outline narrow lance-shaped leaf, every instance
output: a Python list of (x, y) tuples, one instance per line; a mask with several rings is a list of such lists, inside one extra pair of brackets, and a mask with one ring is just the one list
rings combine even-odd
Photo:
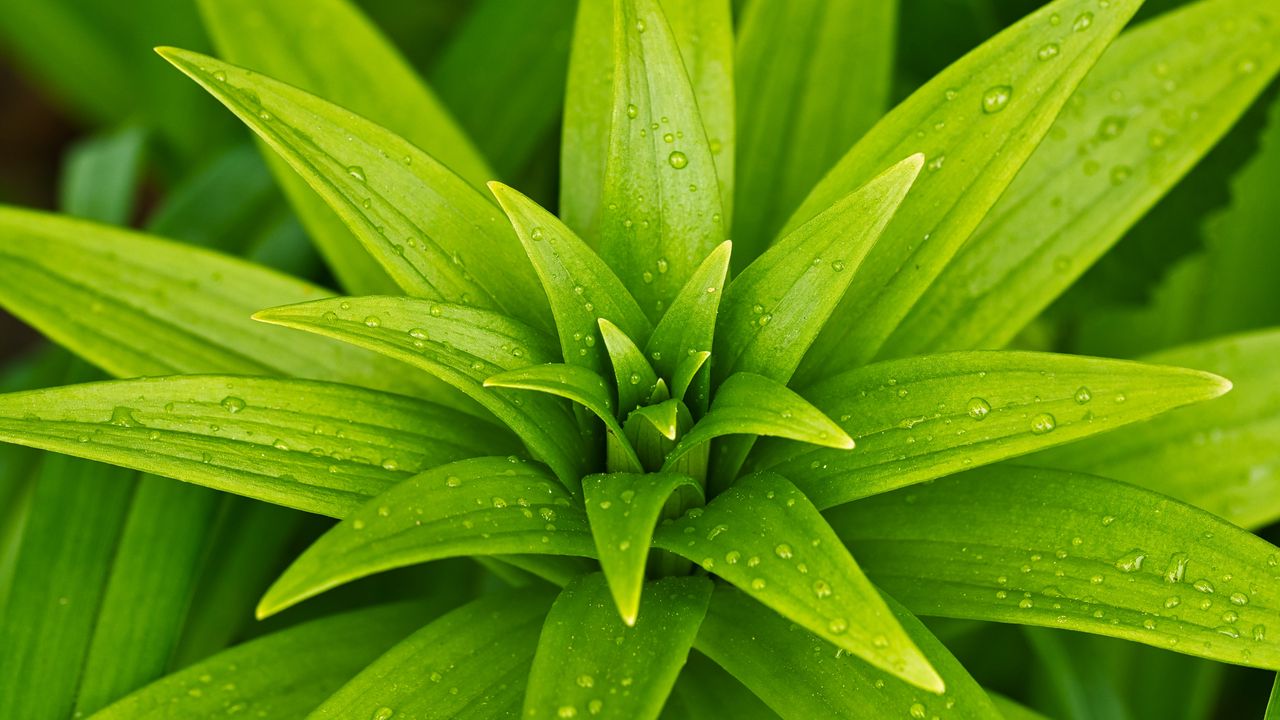
[(1232, 388), (1229, 381), (1208, 373), (1159, 365), (1042, 353), (980, 351), (932, 355), (878, 363), (842, 374), (805, 389), (803, 394), (820, 410), (837, 421), (857, 443), (857, 449), (845, 452), (765, 441), (757, 448), (750, 465), (787, 474), (820, 509), (1110, 430), (1180, 406), (1217, 397)]
[(946, 694), (938, 695), (925, 692), (889, 672), (869, 664), (854, 655), (844, 653), (825, 640), (792, 624), (785, 618), (739, 591), (719, 584), (714, 593), (695, 646), (735, 676), (785, 720), (806, 720), (822, 717), (874, 720), (895, 717), (937, 717), (949, 720), (974, 719), (998, 720), (1001, 716), (966, 670), (913, 615), (890, 598), (884, 598), (896, 619), (946, 682)]
[(1261, 527), (1280, 517), (1280, 458), (1275, 450), (1280, 443), (1280, 366), (1275, 361), (1280, 354), (1280, 331), (1272, 330), (1168, 350), (1145, 358), (1149, 361), (1205, 368), (1231, 378), (1236, 388), (1227, 396), (1206, 405), (1176, 410), (1144, 423), (1029, 457), (1029, 464), (1095, 474), (1140, 485), (1187, 502), (1247, 528)]
[(657, 373), (673, 383), (677, 369), (688, 355), (712, 351), (717, 317), (726, 283), (732, 246), (732, 241), (726, 241), (714, 249), (701, 263), (658, 323), (645, 347), (645, 351)]
[(160, 53), (224, 104), (288, 162), (330, 206), (407, 294), (501, 311), (539, 327), (549, 327), (546, 309), (535, 277), (510, 228), (493, 202), (441, 163), (400, 136), (341, 107), (260, 74), (192, 52), (164, 47)]
[(1043, 143), (974, 233), (885, 344), (882, 356), (901, 356), (922, 351), (1003, 346), (1101, 256), (1223, 136), (1280, 69), (1280, 53), (1258, 50), (1280, 42), (1280, 6), (1243, 0), (1203, 0), (1159, 18), (1121, 36), (1083, 82)]
[(879, 594), (815, 508), (788, 480), (775, 474), (763, 473), (746, 477), (715, 498), (701, 513), (691, 513), (656, 530), (655, 546), (683, 556), (727, 580), (776, 612), (845, 650), (918, 687), (938, 694), (944, 691), (944, 681), (899, 624)]
[(633, 474), (627, 473), (589, 475), (583, 481), (583, 496), (597, 553), (616, 607), (625, 624), (634, 626), (640, 608), (641, 594), (654, 528), (673, 494), (679, 493), (702, 503), (702, 489), (694, 479), (684, 475), (668, 473)]
[(158, 681), (122, 699), (94, 716), (102, 720), (159, 720), (175, 717), (211, 717), (221, 714), (243, 714), (247, 717), (299, 717), (310, 711), (344, 683), (430, 616), (421, 608), (411, 604), (381, 606), (322, 618), (259, 638), (223, 652)]
[(779, 716), (768, 708), (760, 699), (726, 671), (701, 653), (692, 652), (679, 677), (662, 715), (663, 720), (713, 720), (730, 716), (736, 720), (778, 720)]
[(726, 237), (715, 164), (694, 95), (676, 40), (657, 0), (615, 0), (613, 48), (615, 72), (609, 150), (601, 201), (600, 242), (601, 255), (611, 265), (651, 319), (659, 318), (706, 255)]
[(130, 221), (139, 187), (139, 176), (142, 172), (147, 136), (143, 129), (135, 126), (79, 141), (69, 150), (61, 176), (62, 183), (59, 189), (59, 206), (66, 214), (90, 220), (123, 226)]
[(600, 331), (612, 366), (619, 398), (618, 412), (623, 415), (643, 405), (647, 404), (657, 389), (658, 377), (651, 364), (633, 340), (622, 330), (602, 317), (599, 321)]
[(1264, 720), (1275, 720), (1280, 717), (1280, 676), (1278, 676), (1274, 683), (1265, 713)]
[(542, 622), (555, 596), (548, 588), (531, 587), (482, 597), (431, 622), (390, 649), (334, 693), (308, 716), (311, 720), (346, 720), (350, 718), (370, 718), (386, 711), (423, 720), (478, 720), (514, 716), (521, 706), (525, 681), (535, 653)]
[(869, 576), (916, 613), (1056, 627), (1121, 638), (1218, 661), (1280, 670), (1280, 598), (1280, 549), (1205, 512), (1139, 488), (1093, 476), (1009, 466), (996, 466), (853, 503), (830, 514), (834, 528), (858, 555)]
[(735, 372), (754, 372), (786, 384), (844, 296), (865, 258), (914, 184), (924, 160), (918, 153), (898, 162), (788, 234), (742, 273), (729, 286), (717, 324), (714, 373), (720, 380)]
[(430, 403), (350, 386), (309, 381), (227, 376), (181, 376), (76, 385), (0, 396), (0, 440), (120, 465), (316, 513), (339, 516), (415, 472), (452, 460), (517, 445), (500, 427)]
[(781, 384), (761, 375), (737, 373), (728, 378), (717, 391), (710, 410), (677, 444), (668, 455), (666, 463), (669, 467), (679, 458), (694, 448), (715, 438), (730, 435), (761, 435), (778, 437), (793, 441), (846, 450), (854, 449), (855, 442), (842, 428), (803, 398)]
[(12, 208), (0, 209), (0, 304), (54, 340), (111, 374), (125, 377), (213, 371), (246, 374), (289, 375), (363, 385), (455, 402), (448, 387), (407, 369), (401, 364), (341, 343), (283, 333), (248, 319), (260, 308), (329, 297), (329, 290), (234, 258), (121, 229)]
[(556, 217), (525, 196), (497, 182), (490, 184), (490, 189), (507, 214), (518, 235), (550, 301), (564, 359), (567, 363), (582, 365), (602, 375), (608, 374), (605, 348), (598, 343), (598, 320), (607, 319), (639, 341), (647, 340), (651, 327), (649, 321), (626, 288), (600, 257)]
[(271, 615), (328, 589), (374, 573), (431, 560), (475, 554), (556, 554), (589, 557), (594, 555), (587, 518), (561, 484), (541, 466), (514, 458), (484, 457), (437, 466), (400, 483), (352, 512), (305, 551), (271, 587), (257, 609), (260, 617)]
[[(275, 0), (266, 3), (249, 0), (202, 0), (199, 4), (203, 20), (222, 57), (288, 83), (359, 114), (391, 130), (444, 163), (477, 188), (493, 176), (486, 163), (443, 106), (396, 49), (356, 6), (344, 0)], [(347, 291), (353, 294), (387, 293), (395, 287), (380, 264), (368, 253), (334, 213), (280, 157), (263, 148), (264, 156), (301, 220)], [(307, 31), (292, 34), (290, 43), (280, 42), (282, 31), (296, 26), (301, 17), (307, 18)]]
[(556, 351), (544, 335), (508, 317), (474, 308), (401, 297), (373, 297), (328, 300), (270, 309), (255, 314), (256, 319), (334, 338), (392, 357), (426, 370), (464, 393), (489, 410), (521, 438), (536, 457), (550, 465), (565, 483), (573, 483), (580, 477), (579, 468), (585, 464), (581, 436), (568, 406), (556, 399), (522, 392), (484, 388), (484, 380), (500, 372), (556, 360)]
[(886, 338), (991, 208), (1046, 133), (1077, 85), (1138, 7), (1141, 0), (1112, 0), (1104, 7), (1094, 0), (1055, 0), (1012, 25), (934, 77), (870, 130), (817, 186), (792, 217), (783, 233), (800, 226), (893, 160), (923, 150), (929, 167), (862, 266), (857, 278), (799, 371), (806, 382), (863, 364), (876, 355)]
[(898, 10), (897, 0), (789, 0), (785, 2), (752, 2), (741, 17), (736, 61), (737, 118), (739, 126), (738, 206), (732, 236), (741, 243), (736, 267), (741, 268), (766, 250), (770, 240), (822, 176), (882, 115), (889, 98)]
[(602, 574), (591, 574), (567, 586), (548, 613), (528, 680), (522, 717), (537, 719), (580, 717), (625, 720), (656, 720), (684, 663), (707, 608), (713, 583), (700, 577), (668, 577), (645, 585), (646, 611), (633, 626), (626, 626), (618, 617)]
[(583, 366), (560, 364), (545, 364), (529, 366), (497, 374), (484, 380), (484, 386), (536, 391), (559, 396), (583, 406), (603, 422), (608, 432), (621, 441), (618, 448), (627, 454), (634, 468), (639, 469), (639, 461), (625, 440), (625, 435), (615, 416), (615, 407), (612, 395), (604, 379)]

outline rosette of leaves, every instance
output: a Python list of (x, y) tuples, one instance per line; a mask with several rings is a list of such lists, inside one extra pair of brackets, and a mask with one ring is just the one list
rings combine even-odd
[[(840, 111), (827, 82), (846, 70), (850, 37), (872, 67), (889, 62), (884, 18), (853, 3), (751, 3), (734, 33), (728, 1), (587, 0), (578, 7), (565, 109), (559, 216), (501, 182), (431, 93), (351, 6), (325, 2), (205, 2), (206, 21), (229, 62), (175, 48), (158, 51), (249, 126), (347, 296), (220, 254), (105, 226), (14, 209), (0, 210), (0, 298), (7, 308), (118, 379), (0, 396), (0, 440), (118, 465), (341, 520), (291, 563), (257, 604), (260, 618), (374, 573), (452, 557), (475, 557), (516, 589), (486, 594), (434, 620), (412, 603), (337, 614), (233, 648), (129, 693), (81, 689), (74, 707), (107, 718), (222, 716), (631, 718), (710, 717), (728, 707), (741, 717), (999, 717), (1000, 709), (914, 615), (925, 614), (1071, 628), (1253, 667), (1280, 669), (1277, 548), (1223, 520), (1162, 495), (1095, 475), (1000, 462), (1214, 398), (1232, 387), (1223, 377), (1175, 366), (1002, 349), (1211, 147), (1277, 72), (1280, 9), (1241, 0), (1202, 0), (1120, 35), (1138, 0), (1056, 0), (974, 49), (878, 120)], [(128, 639), (94, 637), (84, 682), (107, 684), (103, 660)], [(884, 82), (841, 87), (870, 109), (884, 103)], [(39, 655), (30, 635), (10, 630), (18, 654)], [(27, 697), (12, 673), (0, 696)], [(822, 27), (812, 48), (797, 40), (809, 26)], [(838, 138), (835, 156), (811, 132)]]

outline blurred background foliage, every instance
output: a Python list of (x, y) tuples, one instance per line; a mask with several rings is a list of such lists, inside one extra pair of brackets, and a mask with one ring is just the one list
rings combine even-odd
[[(159, 44), (213, 52), (194, 2), (177, 0), (6, 0), (0, 16), (0, 203), (67, 212), (233, 252), (323, 282), (332, 282), (248, 136), (248, 131), (198, 87), (153, 54)], [(1280, 277), (1280, 104), (1275, 82), (1227, 136), (1091, 270), (1018, 339), (1019, 346), (1129, 358), (1191, 341), (1280, 324), (1280, 285), (1258, 279)], [(575, 0), (358, 0), (431, 85), (502, 178), (546, 206), (555, 208), (561, 113)], [(982, 684), (1062, 718), (1260, 718), (1273, 674), (1214, 663), (1106, 638), (977, 622), (930, 621), (931, 626)], [(895, 72), (888, 101), (896, 103), (957, 58), (1041, 4), (1036, 0), (900, 0)], [(208, 622), (188, 630), (173, 661), (178, 667), (223, 646), (340, 607), (405, 595), (432, 586), (442, 609), (460, 603), (474, 584), (494, 581), (465, 560), (379, 575), (259, 624)], [(209, 526), (231, 543), (251, 538), (285, 562), (327, 524), (280, 507), (221, 508)], [(42, 348), (34, 333), (0, 311), (0, 359), (6, 363), (6, 389), (62, 383), (69, 360), (63, 353)], [(218, 567), (216, 557), (204, 565), (193, 616), (215, 617), (218, 605), (237, 606), (256, 596), (278, 569)], [(1183, 4), (1183, 0), (1147, 0), (1135, 23)], [(1275, 543), (1280, 537), (1274, 525), (1259, 534)], [(210, 579), (230, 575), (244, 582), (220, 584)], [(236, 533), (221, 527), (227, 517), (236, 517)], [(442, 593), (438, 577), (449, 577), (451, 591)], [(1242, 276), (1231, 269), (1246, 265), (1254, 270)], [(0, 509), (18, 501), (0, 496)], [(1221, 282), (1240, 275), (1251, 282)], [(754, 0), (734, 0), (735, 10)]]

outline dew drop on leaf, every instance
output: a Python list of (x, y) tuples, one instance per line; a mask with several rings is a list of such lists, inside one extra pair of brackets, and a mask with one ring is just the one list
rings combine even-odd
[(976, 420), (982, 420), (990, 413), (991, 409), (990, 405), (985, 399), (978, 397), (974, 397), (969, 400), (967, 407), (968, 415)]
[(688, 158), (682, 151), (672, 151), (668, 157), (668, 161), (671, 166), (676, 169), (684, 169), (688, 164)]
[(1056, 420), (1052, 414), (1046, 413), (1042, 413), (1035, 416), (1031, 422), (1031, 429), (1034, 434), (1041, 435), (1051, 432), (1056, 428)]
[(1008, 104), (1011, 98), (1013, 90), (1011, 86), (1007, 85), (998, 85), (990, 88), (985, 91), (982, 97), (982, 111), (988, 114), (993, 114), (1002, 111)]
[(246, 402), (241, 398), (233, 396), (226, 396), (220, 403), (221, 407), (230, 413), (238, 413), (246, 407)]

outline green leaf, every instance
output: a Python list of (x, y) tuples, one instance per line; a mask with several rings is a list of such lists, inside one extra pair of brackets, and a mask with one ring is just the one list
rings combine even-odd
[(518, 714), (523, 694), (524, 682), (533, 660), (543, 620), (555, 595), (548, 588), (532, 587), (482, 597), (439, 618), (394, 646), (348, 682), (307, 717), (311, 720), (370, 718), (391, 711), (393, 715), (428, 720), (486, 720)]
[(1270, 669), (1280, 669), (1280, 597), (1280, 552), (1276, 547), (1207, 513), (1146, 490), (1093, 476), (1001, 465), (866, 499), (828, 513), (833, 525), (858, 556), (869, 576), (916, 613), (1063, 628), (1125, 639), (1214, 660)]
[[(267, 4), (248, 0), (202, 0), (199, 4), (205, 24), (224, 58), (238, 65), (248, 67), (342, 106), (390, 130), (443, 163), (478, 188), (493, 176), (485, 162), (439, 101), (390, 42), (355, 6), (343, 0), (275, 0)], [(339, 218), (282, 159), (264, 151), (264, 156), (303, 222), (343, 284), (353, 294), (388, 292), (394, 287), (376, 261), (372, 260)], [(307, 21), (307, 31), (291, 33), (291, 42), (281, 42), (282, 34), (297, 26), (303, 16)]]
[(234, 145), (219, 153), (201, 168), (186, 175), (173, 186), (148, 217), (146, 227), (147, 233), (192, 245), (229, 252), (241, 251), (247, 247), (246, 239), (262, 234), (267, 226), (283, 214), (288, 214), (288, 209), (264, 162), (252, 145), (246, 141)]
[(781, 384), (761, 375), (749, 373), (736, 373), (728, 378), (717, 391), (710, 410), (677, 444), (667, 457), (666, 465), (671, 466), (680, 457), (694, 448), (715, 438), (730, 435), (764, 435), (845, 450), (854, 448), (854, 441), (842, 428), (803, 398)]
[(164, 47), (161, 54), (223, 103), (289, 163), (332, 208), (407, 295), (470, 304), (480, 308), (498, 310), (540, 327), (549, 327), (536, 278), (509, 227), (491, 201), (448, 168), (404, 138), (341, 107), (260, 74), (198, 54)]
[(678, 47), (689, 78), (715, 166), (722, 207), (723, 223), (730, 227), (733, 218), (736, 146), (735, 142), (734, 59), (735, 42), (730, 0), (662, 0), (662, 7)]
[(840, 648), (916, 686), (938, 694), (944, 691), (943, 681), (898, 622), (853, 559), (809, 501), (790, 482), (778, 475), (763, 473), (744, 478), (715, 498), (701, 513), (689, 513), (675, 522), (660, 526), (655, 535), (655, 546), (690, 559), (745, 591), (761, 603)]
[(440, 383), (426, 382), (400, 364), (339, 343), (278, 332), (248, 319), (260, 308), (331, 296), (326, 289), (226, 256), (119, 229), (46, 214), (0, 207), (0, 272), (7, 280), (0, 284), (0, 305), (54, 340), (113, 375), (126, 377), (202, 372), (301, 376), (421, 394), (454, 404)]
[(992, 703), (1005, 720), (1049, 720), (1047, 717), (996, 692), (988, 691), (988, 695)]
[[(1247, 0), (1205, 0), (1163, 16), (1121, 36), (1082, 83), (1049, 135), (975, 232), (884, 345), (881, 355), (900, 356), (931, 350), (1004, 346), (1101, 256), (1218, 142), (1280, 69), (1280, 53), (1258, 53), (1258, 47), (1280, 40), (1280, 8)], [(1212, 32), (1196, 32), (1208, 26), (1218, 28)], [(1027, 227), (1036, 228), (1029, 242)]]
[(697, 393), (690, 404), (694, 404), (704, 409), (708, 392), (704, 386), (708, 384), (706, 374), (699, 374), (712, 355), (710, 351), (700, 351), (684, 357), (677, 366), (672, 380), (672, 391), (674, 399), (684, 399), (689, 387), (696, 381), (700, 379)]
[(717, 324), (715, 374), (720, 380), (735, 372), (755, 372), (786, 383), (835, 310), (865, 258), (914, 184), (924, 159), (918, 153), (901, 160), (791, 232), (730, 283)]
[(599, 323), (600, 333), (605, 345), (613, 370), (619, 397), (618, 409), (619, 415), (624, 415), (647, 403), (657, 390), (658, 377), (653, 367), (631, 337), (611, 322), (604, 318), (600, 318)]
[(53, 455), (44, 458), (35, 478), (10, 591), (0, 614), (0, 697), (4, 698), (6, 713), (23, 718), (71, 717), (75, 705), (77, 684), (89, 649), (98, 610), (134, 485), (132, 473), (101, 465)]
[(91, 645), (81, 674), (75, 712), (85, 717), (133, 690), (163, 675), (179, 642), (189, 606), (208, 547), (208, 541), (223, 497), (213, 491), (152, 476), (141, 476), (133, 492), (102, 599), (97, 612)]
[(158, 720), (175, 717), (200, 718), (242, 714), (246, 717), (300, 717), (313, 709), (340, 686), (430, 616), (420, 607), (408, 603), (359, 610), (308, 622), (240, 645), (171, 675), (123, 699), (94, 716), (99, 720)]
[(624, 623), (632, 627), (637, 618), (654, 529), (673, 495), (678, 493), (702, 505), (702, 489), (693, 478), (675, 473), (634, 474), (630, 473), (588, 475), (583, 481), (583, 495), (597, 554), (615, 604)]
[(639, 341), (647, 340), (652, 326), (631, 295), (605, 263), (562, 222), (528, 198), (497, 182), (490, 184), (490, 189), (507, 214), (518, 235), (550, 301), (565, 362), (583, 365), (602, 375), (608, 372), (605, 349), (597, 344), (597, 322), (602, 319), (609, 320)]
[(69, 215), (110, 224), (125, 225), (130, 221), (145, 153), (146, 132), (138, 127), (127, 127), (114, 132), (80, 141), (72, 147), (66, 160), (59, 195), (59, 207)]
[(310, 381), (228, 376), (177, 376), (75, 385), (0, 396), (0, 440), (116, 464), (307, 511), (339, 517), (391, 485), (423, 469), (464, 457), (516, 446), (500, 427), (431, 403), (349, 386)]
[[(727, 277), (732, 246), (729, 240), (718, 246), (702, 261), (659, 322), (645, 346), (645, 353), (651, 360), (655, 370), (674, 385), (677, 371), (689, 354), (712, 351), (717, 317)], [(677, 398), (684, 393), (675, 393)]]
[(1275, 720), (1275, 718), (1280, 718), (1280, 675), (1273, 685), (1271, 693), (1265, 713), (1264, 720)]
[(429, 78), (444, 104), (490, 159), (499, 175), (486, 177), (510, 177), (525, 169), (549, 138), (555, 135), (561, 110), (575, 8), (574, 0), (556, 0), (534, 3), (511, 3), (504, 0), (484, 0), (475, 4), (432, 66)]
[[(896, 0), (860, 1), (791, 0), (787, 2), (755, 2), (748, 5), (740, 23), (736, 73), (739, 134), (738, 201), (733, 236), (739, 243), (739, 268), (759, 255), (806, 195), (847, 149), (881, 117), (889, 98), (898, 11)], [(908, 15), (907, 26), (914, 32), (919, 15)]]
[(546, 364), (523, 367), (494, 375), (484, 380), (484, 386), (537, 391), (565, 398), (581, 405), (590, 411), (604, 423), (609, 433), (621, 441), (618, 447), (638, 471), (640, 464), (633, 451), (626, 442), (625, 435), (614, 414), (614, 403), (608, 386), (604, 379), (592, 371), (582, 366), (561, 364)]
[(601, 202), (610, 134), (614, 75), (612, 29), (614, 0), (579, 0), (574, 24), (566, 88), (560, 157), (559, 213), (565, 223), (587, 242), (598, 245)]
[(1055, 354), (1002, 351), (979, 351), (941, 354), (881, 362), (838, 375), (803, 390), (815, 407), (838, 421), (857, 443), (855, 451), (843, 452), (766, 441), (756, 450), (751, 466), (776, 470), (790, 477), (820, 509), (1096, 434), (1148, 418), (1176, 407), (1217, 397), (1231, 389), (1228, 381), (1205, 372), (1165, 366)]
[(1140, 485), (1202, 508), (1246, 528), (1263, 527), (1280, 517), (1280, 459), (1275, 451), (1280, 442), (1280, 369), (1274, 359), (1280, 354), (1280, 331), (1272, 330), (1173, 349), (1145, 358), (1154, 362), (1202, 367), (1231, 377), (1237, 388), (1228, 396), (1207, 405), (1176, 410), (1148, 422), (1033, 456), (1029, 462), (1042, 466), (1091, 473)]
[(714, 720), (725, 717), (730, 717), (736, 720), (778, 720), (779, 716), (769, 709), (760, 699), (723, 669), (700, 653), (694, 652), (689, 655), (687, 664), (683, 668), (662, 715), (663, 720)]
[(735, 676), (786, 720), (809, 720), (813, 718), (841, 718), (873, 720), (896, 717), (1000, 718), (986, 696), (957, 660), (919, 621), (894, 601), (886, 599), (894, 616), (946, 681), (945, 695), (926, 693), (893, 674), (866, 663), (801, 628), (737, 590), (720, 585), (715, 590), (695, 646)]
[(571, 496), (542, 466), (514, 458), (474, 458), (432, 468), (396, 485), (349, 514), (296, 559), (264, 596), (258, 608), (259, 617), (265, 617), (338, 585), (382, 571), (448, 557), (515, 553), (568, 555), (590, 557), (594, 555), (587, 518), (580, 508), (571, 506)]
[(572, 583), (559, 595), (546, 619), (529, 675), (522, 718), (595, 717), (624, 720), (653, 720), (658, 717), (686, 659), (709, 601), (713, 583), (702, 577), (667, 577), (646, 585), (646, 613), (631, 627), (619, 619), (602, 574), (591, 574)]
[(726, 237), (715, 164), (697, 104), (676, 40), (657, 0), (619, 0), (614, 19), (614, 87), (608, 158), (605, 167), (600, 223), (600, 252), (651, 319), (659, 318), (701, 262)]
[(941, 72), (888, 114), (851, 149), (809, 195), (782, 232), (799, 227), (894, 160), (916, 152), (925, 152), (928, 168), (861, 267), (859, 275), (799, 372), (806, 382), (863, 364), (875, 356), (888, 336), (994, 204), (1044, 136), (1078, 84), (1140, 4), (1140, 0), (1111, 0), (1105, 9), (1094, 0), (1055, 0), (1009, 27)]
[(327, 300), (271, 309), (257, 313), (255, 319), (334, 338), (392, 357), (430, 372), (488, 409), (521, 438), (535, 456), (550, 465), (564, 482), (575, 484), (586, 461), (577, 425), (567, 405), (555, 399), (521, 392), (483, 388), (483, 381), (497, 373), (555, 360), (557, 352), (544, 335), (508, 317), (470, 307), (399, 297), (371, 297)]
[(1036, 663), (1032, 671), (1034, 683), (1039, 687), (1040, 704), (1049, 706), (1057, 717), (1088, 719), (1097, 717), (1118, 718), (1131, 717), (1109, 676), (1109, 668), (1098, 662), (1100, 648), (1084, 644), (1097, 638), (1086, 636), (1074, 636), (1058, 631), (1029, 627), (1023, 629)]

